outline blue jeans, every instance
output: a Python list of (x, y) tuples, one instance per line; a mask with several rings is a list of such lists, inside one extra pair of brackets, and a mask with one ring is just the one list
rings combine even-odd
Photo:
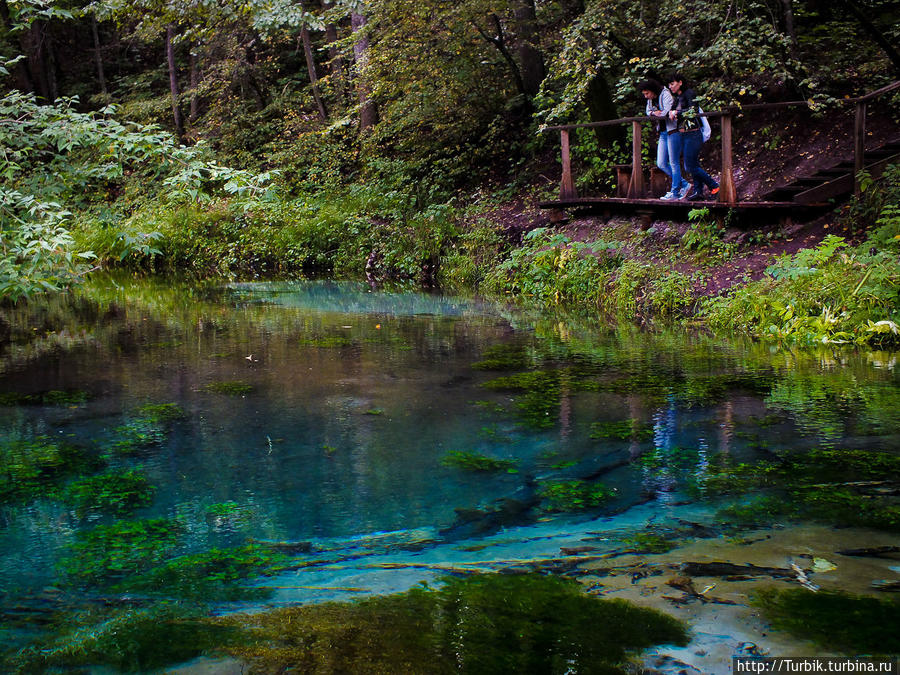
[(682, 139), (682, 133), (676, 132), (672, 132), (667, 134), (667, 145), (670, 170), (670, 174), (672, 181), (672, 191), (676, 192), (688, 186), (688, 183), (682, 178), (681, 171)]
[(693, 131), (676, 134), (682, 137), (682, 141), (685, 165), (685, 169), (693, 178), (694, 190), (698, 192), (702, 191), (705, 184), (710, 190), (718, 187), (718, 183), (712, 179), (708, 173), (699, 166), (699, 156), (703, 143), (701, 131), (698, 129)]
[(656, 166), (662, 171), (671, 179), (672, 173), (669, 163), (668, 144), (668, 132), (664, 130), (660, 132), (657, 147), (657, 153)]

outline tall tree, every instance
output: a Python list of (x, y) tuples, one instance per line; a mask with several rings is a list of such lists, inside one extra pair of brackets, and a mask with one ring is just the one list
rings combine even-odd
[(366, 27), (367, 21), (364, 7), (361, 6), (351, 12), (351, 28), (355, 37), (353, 47), (355, 66), (356, 88), (359, 105), (360, 130), (365, 131), (375, 126), (378, 121), (378, 109), (372, 94), (372, 89), (368, 79), (367, 66), (369, 57), (368, 53), (370, 42)]
[(166, 27), (165, 47), (168, 67), (170, 92), (174, 126), (179, 139), (184, 138), (184, 127), (180, 107), (180, 95), (174, 45), (175, 37), (175, 28), (173, 24), (169, 23)]

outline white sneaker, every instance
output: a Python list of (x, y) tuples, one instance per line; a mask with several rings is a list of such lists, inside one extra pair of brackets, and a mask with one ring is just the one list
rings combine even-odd
[(672, 191), (670, 191), (660, 198), (663, 200), (674, 200), (679, 198), (678, 194)]

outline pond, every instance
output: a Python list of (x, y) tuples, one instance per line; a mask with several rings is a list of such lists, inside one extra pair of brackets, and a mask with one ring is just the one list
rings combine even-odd
[[(900, 476), (900, 390), (896, 354), (826, 347), (808, 352), (711, 337), (698, 331), (641, 329), (559, 314), (533, 314), (478, 300), (336, 282), (173, 283), (102, 276), (81, 290), (6, 310), (0, 322), (0, 581), (4, 620), (0, 630), (13, 663), (34, 640), (73, 640), (71, 630), (113, 620), (97, 599), (136, 611), (187, 599), (216, 615), (403, 592), (451, 573), (553, 571), (552, 563), (600, 596), (630, 589), (609, 584), (610, 561), (626, 555), (629, 585), (638, 588), (648, 560), (691, 542), (747, 544), (747, 534), (775, 526), (781, 540), (808, 554), (806, 580), (817, 557), (798, 544), (812, 526), (836, 533), (829, 560), (843, 541), (891, 545), (900, 527), (897, 481)], [(897, 560), (876, 570), (886, 584), (900, 576)], [(106, 661), (115, 668), (144, 668), (141, 661)]]

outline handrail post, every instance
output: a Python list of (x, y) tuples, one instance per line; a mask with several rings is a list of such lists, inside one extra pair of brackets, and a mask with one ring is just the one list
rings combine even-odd
[(560, 129), (561, 143), (562, 176), (560, 188), (560, 202), (577, 198), (577, 194), (572, 174), (570, 152), (569, 133), (568, 129)]
[(733, 204), (737, 203), (737, 195), (733, 175), (732, 138), (732, 118), (731, 114), (724, 114), (721, 118), (721, 126), (722, 144), (721, 148), (722, 162), (720, 181), (719, 202)]
[(642, 163), (641, 158), (642, 134), (640, 122), (634, 121), (632, 123), (633, 136), (632, 149), (632, 167), (631, 178), (627, 194), (628, 198), (640, 198), (644, 196), (644, 187)]
[(859, 197), (861, 193), (858, 177), (859, 172), (863, 170), (864, 166), (865, 143), (866, 123), (866, 101), (856, 102), (856, 109), (854, 131), (854, 176), (853, 174), (854, 196)]

